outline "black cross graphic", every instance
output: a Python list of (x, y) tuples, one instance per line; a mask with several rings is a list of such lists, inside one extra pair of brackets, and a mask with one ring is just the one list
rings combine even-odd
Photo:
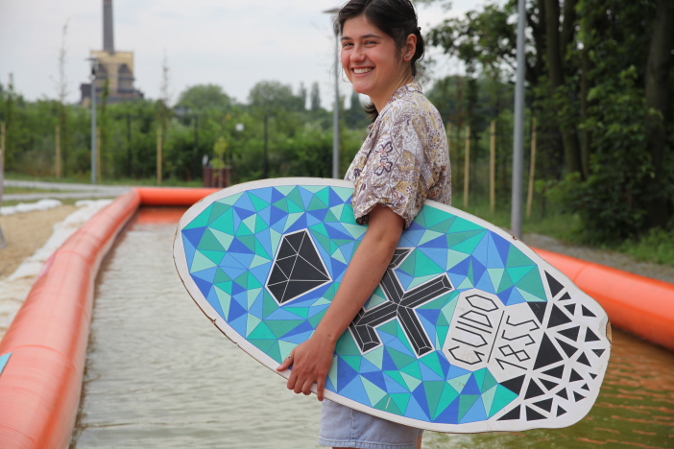
[(419, 357), (431, 351), (433, 347), (416, 314), (414, 309), (454, 289), (446, 273), (407, 292), (403, 291), (402, 286), (394, 271), (410, 253), (412, 249), (404, 248), (398, 248), (380, 283), (382, 289), (386, 297), (387, 301), (368, 310), (362, 309), (356, 316), (350, 325), (350, 329), (360, 349), (364, 353), (379, 346), (381, 342), (375, 330), (376, 327), (397, 317), (405, 333)]

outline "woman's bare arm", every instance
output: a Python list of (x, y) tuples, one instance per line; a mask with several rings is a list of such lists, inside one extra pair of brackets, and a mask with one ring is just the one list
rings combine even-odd
[(324, 384), (332, 362), (336, 342), (371, 295), (381, 280), (391, 261), (403, 230), (404, 220), (389, 208), (377, 205), (369, 214), (368, 228), (364, 237), (349, 265), (337, 292), (332, 302), (312, 336), (292, 351), (292, 358), (287, 358), (276, 370), (283, 371), (293, 365), (292, 372), (288, 380), (287, 387), (297, 393), (309, 394), (311, 386), (316, 382), (318, 399), (322, 401), (324, 397)]

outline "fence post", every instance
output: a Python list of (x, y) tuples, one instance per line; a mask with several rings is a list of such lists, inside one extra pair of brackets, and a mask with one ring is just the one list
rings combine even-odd
[(57, 178), (61, 178), (61, 161), (60, 130), (60, 126), (56, 124), (55, 131), (55, 175)]
[(157, 130), (157, 184), (160, 185), (162, 184), (162, 139), (163, 135), (161, 125)]
[(464, 181), (464, 195), (463, 204), (465, 210), (468, 206), (469, 187), (470, 159), (470, 137), (471, 133), (470, 124), (466, 128), (465, 146)]
[(492, 119), (490, 130), (490, 211), (493, 215), (495, 211), (495, 181), (496, 183), (495, 175), (496, 171), (495, 170), (496, 156), (495, 158), (496, 142), (496, 121)]
[(532, 123), (531, 151), (530, 169), (528, 188), (527, 206), (527, 210), (526, 214), (528, 220), (531, 215), (532, 204), (533, 200), (534, 181), (535, 173), (536, 151), (536, 118), (532, 118)]
[(96, 127), (96, 175), (98, 182), (102, 182), (101, 171), (101, 132), (100, 127)]

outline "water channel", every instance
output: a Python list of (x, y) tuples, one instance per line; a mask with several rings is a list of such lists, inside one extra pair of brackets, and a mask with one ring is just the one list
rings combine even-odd
[[(110, 448), (168, 449), (173, 448), (317, 448), (317, 434), (320, 406), (314, 397), (297, 396), (285, 390), (285, 380), (248, 357), (211, 325), (189, 297), (179, 280), (172, 262), (172, 245), (176, 224), (183, 210), (142, 208), (118, 239), (98, 278), (93, 319), (87, 359), (83, 397), (71, 449)], [(566, 429), (470, 435), (448, 435), (426, 432), (423, 449), (589, 448), (601, 446), (608, 448), (674, 448), (674, 353), (615, 330), (612, 359), (599, 397), (591, 413), (576, 425)]]

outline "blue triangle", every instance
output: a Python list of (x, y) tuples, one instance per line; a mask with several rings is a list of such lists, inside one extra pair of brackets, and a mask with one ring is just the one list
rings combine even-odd
[(191, 269), (194, 257), (196, 252), (196, 248), (191, 242), (186, 239), (183, 239), (183, 250), (185, 255), (185, 259), (189, 268), (187, 269), (191, 271)]
[[(418, 403), (415, 397), (411, 396), (406, 409), (404, 412), (404, 416), (410, 418), (416, 419), (424, 421), (428, 421), (429, 417), (427, 411), (422, 408)], [(425, 397), (424, 402), (425, 404)]]
[[(421, 413), (424, 420), (428, 421), (430, 416), (429, 411), (425, 390), (422, 382), (412, 393), (412, 397), (417, 405), (418, 410), (414, 411), (416, 413)], [(413, 401), (410, 401), (406, 413), (410, 411)]]
[(499, 235), (492, 232), (491, 233), (493, 237), (494, 243), (500, 256), (500, 257), (504, 267), (507, 260), (509, 251), (511, 243)]
[(207, 228), (208, 227), (198, 227), (200, 228), (186, 229), (182, 230), (183, 239), (189, 241), (193, 246), (197, 247), (203, 235)]
[(265, 224), (270, 225), (272, 221), (271, 220), (271, 207), (266, 207), (258, 212), (258, 218), (262, 219), (263, 220)]
[(230, 246), (229, 251), (229, 252), (236, 253), (243, 253), (254, 254), (254, 251), (250, 249), (245, 245), (237, 238), (235, 238)]
[(338, 393), (342, 394), (342, 389), (348, 385), (358, 374), (353, 368), (340, 357), (337, 357), (337, 368), (338, 378), (337, 380), (339, 389)]
[[(314, 331), (314, 327), (306, 320), (282, 336), (281, 338), (287, 338), (304, 333), (310, 333)], [(296, 320), (298, 319), (297, 315), (294, 315)]]
[(204, 297), (207, 298), (212, 287), (212, 283), (194, 276), (192, 276), (192, 278), (195, 283)]
[(474, 377), (474, 375), (471, 375), (468, 380), (464, 387), (460, 393), (463, 395), (481, 395), (482, 393)]
[(212, 289), (207, 298), (207, 299), (209, 303), (222, 318), (225, 318), (224, 312), (222, 308), (222, 306), (215, 290), (216, 289)]
[(508, 297), (506, 305), (512, 305), (521, 303), (526, 302), (525, 298), (522, 296), (518, 289), (513, 287), (510, 292), (510, 294)]
[[(235, 206), (233, 207), (235, 214), (235, 216), (239, 218), (239, 220), (243, 220), (255, 214), (255, 213), (254, 209), (247, 209), (245, 208)], [(238, 222), (236, 227), (237, 229), (238, 227)], [(252, 208), (252, 204), (251, 207)]]
[(273, 201), (272, 196), (273, 198), (273, 191), (274, 189), (270, 187), (264, 187), (266, 188), (261, 188), (250, 191), (249, 194), (258, 198), (264, 201), (269, 204)]
[(329, 237), (334, 240), (353, 240), (353, 237), (346, 232), (342, 226), (338, 223), (326, 223), (326, 229)]
[(271, 203), (274, 203), (287, 197), (286, 196), (276, 188), (272, 187), (271, 190)]
[(359, 376), (356, 376), (339, 392), (341, 395), (360, 403), (369, 406), (374, 406), (370, 402), (365, 389)]
[[(484, 266), (486, 266), (488, 262), (489, 239), (483, 237), (471, 254), (474, 259)], [(487, 233), (485, 236), (489, 234)]]
[(330, 187), (329, 196), (329, 202), (328, 206), (331, 207), (337, 206), (345, 203), (345, 201), (341, 199), (339, 195), (331, 188)]
[(301, 217), (297, 220), (287, 229), (286, 233), (291, 233), (296, 231), (303, 230), (308, 228), (307, 218), (306, 217), (306, 213), (303, 213)]
[(306, 210), (311, 202), (312, 198), (313, 200), (314, 193), (309, 191), (305, 188), (300, 186), (299, 189), (300, 195), (304, 204), (303, 203), (305, 211)]
[(460, 404), (459, 397), (458, 397), (448, 405), (432, 422), (451, 424), (459, 424), (459, 410)]
[(190, 273), (195, 280), (198, 279), (208, 282), (211, 284), (213, 284), (216, 273), (217, 273), (218, 267), (214, 267), (196, 272)]
[(463, 423), (483, 421), (488, 418), (485, 411), (483, 402), (480, 396), (475, 402), (460, 422)]
[(1, 356), (0, 357), (0, 375), (1, 375), (5, 368), (11, 355), (11, 353), (8, 353)]
[[(361, 372), (362, 377), (368, 380), (381, 389), (385, 391), (387, 390), (386, 381), (384, 375), (381, 371), (377, 369), (374, 371), (368, 372), (363, 370), (363, 363), (361, 363)], [(367, 362), (366, 365), (368, 364), (373, 366), (375, 366), (365, 360), (362, 362)]]
[(247, 331), (248, 320), (247, 315), (242, 315), (235, 319), (233, 321), (230, 314), (230, 319), (228, 323), (233, 330), (237, 333), (245, 338)]
[(449, 273), (458, 274), (463, 276), (467, 276), (468, 273), (470, 268), (470, 258), (467, 258), (452, 267), (450, 267), (448, 271)]
[(487, 268), (493, 269), (494, 268), (498, 269), (505, 268), (505, 262), (502, 258), (501, 253), (498, 248), (496, 243), (496, 239), (501, 237), (491, 232), (488, 235), (489, 246), (488, 253), (488, 260), (486, 264)]
[(308, 215), (309, 214), (320, 222), (323, 222), (325, 219), (326, 214), (327, 216), (328, 209), (327, 209), (321, 208), (323, 209), (320, 209), (308, 211)]
[(271, 206), (270, 209), (270, 223), (271, 225), (275, 224), (288, 216), (288, 213), (279, 208), (275, 206)]
[[(229, 322), (231, 326), (236, 319), (248, 314), (247, 313), (247, 310), (240, 305), (237, 301), (230, 301), (229, 318)], [(245, 331), (245, 327), (243, 330)]]
[(490, 293), (495, 293), (495, 287), (489, 273), (485, 270), (482, 274), (478, 281), (475, 285), (475, 287), (485, 292)]
[(441, 377), (434, 371), (432, 370), (428, 367), (422, 362), (419, 363), (420, 369), (423, 381), (441, 381), (446, 380)]
[(386, 382), (386, 386), (385, 391), (390, 394), (410, 394), (407, 388), (401, 385), (389, 376), (385, 374), (384, 378)]
[(233, 205), (236, 211), (239, 209), (254, 213), (255, 208), (249, 196), (251, 192), (246, 192), (240, 196), (238, 200)]
[(420, 249), (420, 252), (425, 255), (440, 267), (447, 269), (447, 259), (448, 251), (444, 242), (445, 237), (442, 237), (443, 242), (443, 246), (439, 248), (426, 248)]

